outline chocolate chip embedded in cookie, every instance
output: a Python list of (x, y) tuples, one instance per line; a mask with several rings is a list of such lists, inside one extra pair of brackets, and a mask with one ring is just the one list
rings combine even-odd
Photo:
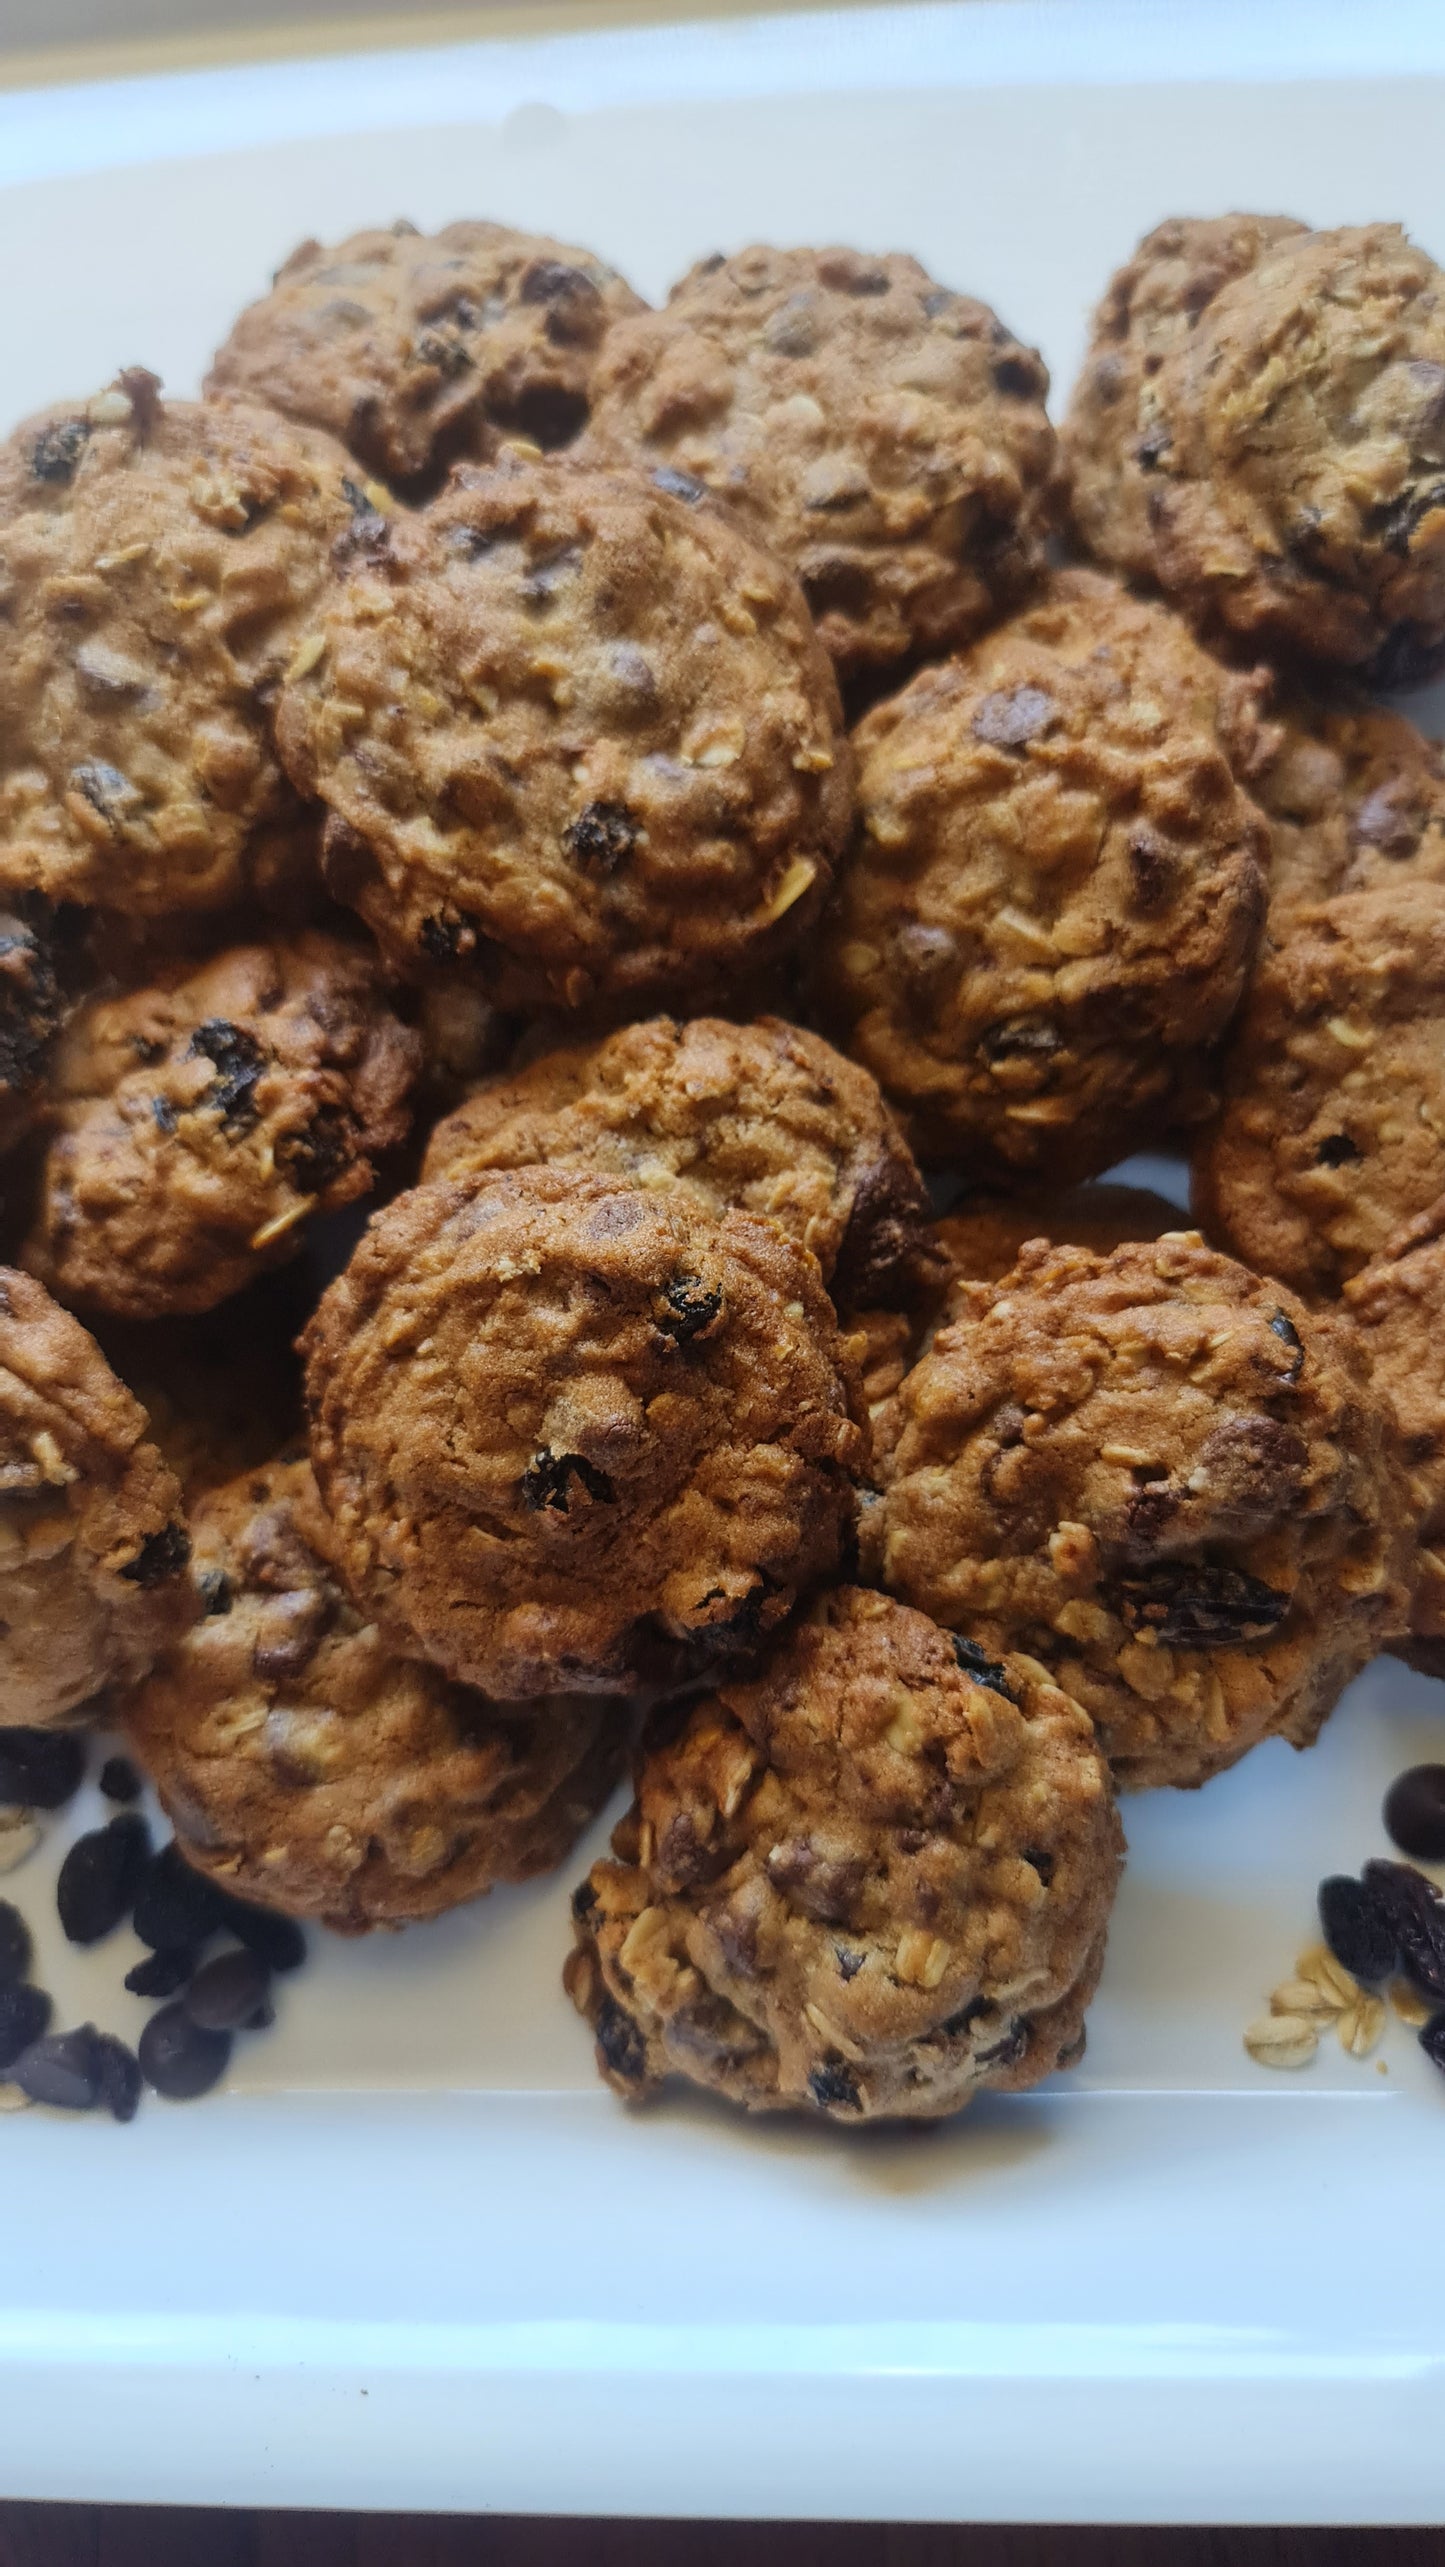
[(940, 286), (909, 256), (759, 247), (702, 261), (672, 290), (666, 309), (621, 322), (608, 339), (596, 375), (588, 451), (633, 456), (668, 486), (719, 500), (797, 572), (825, 643), (843, 673), (863, 672), (956, 647), (1019, 601), (1039, 577), (1053, 504), (1054, 441), (1045, 408), (1049, 377), (1037, 353), (1019, 344), (986, 305)]
[(349, 457), (327, 437), (242, 405), (161, 402), (155, 378), (135, 368), (90, 403), (33, 418), (0, 447), (0, 577), (7, 601), (0, 647), (0, 894), (35, 892), (140, 917), (219, 910), (246, 890), (249, 848), (257, 832), (293, 817), (295, 805), (270, 742), (271, 701), (331, 572), (330, 551), (364, 505)]
[(499, 1697), (632, 1688), (648, 1672), (699, 1673), (721, 1654), (754, 1648), (806, 1588), (835, 1573), (851, 1534), (865, 1438), (849, 1412), (858, 1394), (814, 1260), (773, 1224), (736, 1211), (714, 1221), (674, 1186), (650, 1195), (562, 1168), (536, 1168), (460, 1184), (424, 1184), (374, 1217), (347, 1270), (327, 1292), (303, 1340), (315, 1468), (346, 1582), (393, 1645)]
[(386, 1648), (325, 1562), (325, 1525), (305, 1458), (282, 1457), (204, 1496), (194, 1512), (195, 1576), (206, 1614), (127, 1699), (121, 1717), (131, 1745), (156, 1784), (189, 1864), (252, 1900), (347, 1931), (413, 1922), (557, 1865), (602, 1804), (624, 1765), (628, 1728), (619, 1706), (590, 1697), (501, 1706)]
[(113, 1373), (92, 1338), (30, 1276), (0, 1268), (0, 1701), (7, 1724), (43, 1728), (73, 1718), (110, 1686), (135, 1680), (163, 1645), (185, 1628), (195, 1608), (185, 1574), (190, 1549), (179, 1485), (148, 1437), (146, 1413)]
[(1425, 881), (1349, 894), (1311, 909), (1275, 911), (1227, 1062), (1220, 1119), (1203, 1141), (1195, 1163), (1196, 1201), (1210, 1230), (1252, 1265), (1307, 1292), (1332, 1293), (1445, 1194), (1445, 886)]
[(1043, 1238), (1053, 1245), (1077, 1245), (1104, 1256), (1121, 1244), (1151, 1240), (1187, 1226), (1189, 1216), (1166, 1198), (1147, 1189), (1119, 1183), (1099, 1183), (1034, 1196), (969, 1196), (934, 1224), (934, 1238), (961, 1278), (994, 1282), (1009, 1271), (1026, 1241)]
[(328, 935), (307, 932), (294, 939), (235, 947), (198, 967), (175, 965), (147, 988), (89, 1002), (70, 1023), (55, 1059), (53, 1134), (45, 1154), (37, 1213), (24, 1250), (25, 1263), (68, 1303), (133, 1319), (212, 1309), (258, 1273), (297, 1252), (312, 1214), (337, 1209), (368, 1192), (378, 1155), (406, 1137), (408, 1092), (420, 1058), (419, 1040), (385, 1006), (383, 976), (372, 953)]
[(871, 1075), (814, 1034), (771, 1017), (743, 1026), (715, 1018), (658, 1019), (625, 1028), (602, 1043), (559, 1050), (483, 1085), (434, 1131), (423, 1168), (427, 1180), (542, 1163), (577, 1166), (649, 1189), (677, 1182), (715, 1214), (731, 1206), (770, 1217), (813, 1252), (836, 1299), (857, 1303), (914, 1298), (945, 1277), (927, 1234), (928, 1200), (911, 1154)]
[(397, 527), (375, 559), (353, 568), (323, 613), (281, 702), (277, 734), (297, 786), (330, 806), (326, 864), (332, 891), (361, 912), (399, 967), (419, 976), (461, 972), (499, 1005), (636, 1005), (738, 979), (794, 947), (819, 910), (851, 816), (851, 768), (833, 676), (793, 579), (717, 514), (695, 510), (641, 477), (513, 456), (491, 470), (461, 466), (433, 508)]
[(875, 1591), (845, 1588), (828, 1596), (779, 1644), (755, 1681), (728, 1681), (663, 1727), (639, 1760), (636, 1805), (573, 1900), (576, 1940), (566, 1984), (596, 2033), (600, 2070), (619, 2093), (636, 2098), (677, 2075), (754, 2109), (806, 2108), (840, 2121), (944, 2116), (986, 2090), (1019, 2091), (1079, 2057), (1123, 1847), (1106, 1771), (1086, 1716), (1031, 1660), (991, 1657)]
[(830, 1003), (925, 1156), (958, 1165), (979, 1180), (1074, 1182), (1159, 1134), (1196, 1083), (1201, 1052), (1221, 1034), (1240, 997), (1261, 918), (1264, 823), (1234, 774), (1257, 754), (1261, 679), (1222, 672), (1168, 611), (1139, 602), (1093, 572), (1062, 573), (1047, 601), (951, 662), (922, 671), (900, 695), (868, 714), (856, 733), (862, 828), (827, 923), (822, 970)]
[(332, 431), (372, 470), (399, 482), (414, 482), (461, 455), (488, 456), (506, 434), (552, 449), (569, 441), (584, 424), (599, 353), (612, 322), (645, 308), (619, 275), (588, 252), (490, 222), (462, 221), (427, 237), (408, 223), (361, 232), (330, 248), (310, 239), (278, 271), (271, 291), (242, 313), (214, 361), (207, 389), (240, 394)]
[(900, 1389), (902, 1420), (885, 1501), (885, 1575), (898, 1594), (997, 1652), (1024, 1649), (1090, 1712), (1122, 1785), (1199, 1784), (1270, 1734), (1308, 1745), (1345, 1684), (1402, 1624), (1405, 1607), (1405, 1500), (1391, 1417), (1372, 1388), (1354, 1331), (1184, 1234), (1094, 1257), (1082, 1249), (1027, 1245), (1003, 1283), (957, 1286), (949, 1322)]
[(1411, 1606), (1408, 1637), (1391, 1641), (1393, 1649), (1429, 1674), (1445, 1675), (1445, 1205), (1440, 1206), (1434, 1216), (1407, 1227), (1388, 1251), (1362, 1270), (1346, 1286), (1345, 1299), (1373, 1369), (1375, 1386), (1390, 1399), (1399, 1425), (1415, 1547), (1411, 1567)]
[(1342, 690), (1322, 696), (1291, 693), (1278, 708), (1278, 745), (1252, 779), (1252, 788), (1270, 824), (1269, 894), (1274, 905), (1305, 906), (1347, 893), (1424, 881), (1445, 885), (1445, 764), (1440, 747), (1404, 716)]

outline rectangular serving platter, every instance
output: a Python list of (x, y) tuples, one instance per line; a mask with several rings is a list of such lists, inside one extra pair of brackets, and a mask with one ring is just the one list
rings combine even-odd
[[(1437, 2522), (1445, 2517), (1445, 2090), (1402, 2025), (1364, 2062), (1326, 2041), (1316, 2067), (1289, 2078), (1254, 2067), (1239, 2036), (1310, 1933), (1315, 1883), (1384, 1849), (1379, 1800), (1403, 1764), (1445, 1754), (1445, 1688), (1384, 1659), (1354, 1686), (1311, 1756), (1271, 1745), (1203, 1793), (1127, 1803), (1130, 1861), (1083, 2069), (1031, 2097), (981, 2106), (946, 2130), (861, 2135), (746, 2122), (694, 2100), (631, 2116), (595, 2083), (586, 2036), (561, 1995), (568, 1873), (405, 1935), (318, 1947), (220, 2096), (190, 2110), (150, 2103), (130, 2130), (27, 2112), (0, 2126), (0, 2491), (8, 2497), (907, 2520)], [(1445, 254), (1445, 13), (1430, 5), (1108, 6), (1101, 0), (941, 0), (941, 5), (548, 30), (416, 48), (372, 32), (364, 51), (0, 91), (0, 414), (6, 420), (140, 360), (189, 393), (232, 315), (296, 241), (406, 214), (425, 227), (479, 212), (595, 245), (654, 297), (700, 252), (760, 238), (909, 248), (1039, 343), (1066, 391), (1092, 299), (1141, 231), (1167, 213), (1261, 206), (1325, 223), (1393, 217)], [(134, 2040), (144, 2009), (118, 1986), (137, 1949), (124, 1936), (84, 1961), (61, 1944), (50, 1889), (66, 1840), (97, 1815), (84, 1798), (14, 1882), (66, 2021), (89, 2015)], [(1439, 694), (1410, 708), (1438, 733)]]

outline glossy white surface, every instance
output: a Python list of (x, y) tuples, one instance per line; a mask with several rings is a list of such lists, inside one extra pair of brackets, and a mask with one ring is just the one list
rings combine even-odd
[[(1296, 2078), (1254, 2068), (1238, 2036), (1308, 1934), (1316, 1881), (1383, 1848), (1378, 1803), (1402, 1764), (1445, 1753), (1445, 1689), (1383, 1660), (1356, 1687), (1309, 1758), (1272, 1745), (1198, 1797), (1155, 1796), (1127, 1806), (1131, 1858), (1084, 2069), (1043, 2096), (977, 2111), (954, 2130), (894, 2138), (744, 2125), (696, 2103), (629, 2118), (600, 2088), (558, 1982), (570, 1874), (400, 1938), (326, 1946), (283, 1995), (277, 2029), (241, 2052), (227, 2095), (191, 2111), (150, 2104), (129, 2132), (29, 2113), (0, 2124), (0, 2492), (15, 2496), (937, 2519), (1434, 2521), (1445, 2518), (1445, 2304), (1439, 2251), (1445, 2092), (1397, 2025), (1376, 2066), (1330, 2047)], [(233, 311), (298, 237), (406, 212), (424, 225), (485, 211), (596, 244), (654, 294), (700, 250), (762, 236), (905, 246), (995, 302), (1069, 380), (1090, 302), (1139, 231), (1167, 212), (1268, 204), (1324, 222), (1393, 215), (1445, 251), (1445, 21), (1434, 7), (1129, 8), (1080, 0), (988, 4), (629, 32), (0, 98), (0, 411), (8, 416), (140, 359), (190, 390)], [(87, 2012), (134, 2039), (146, 2010), (119, 1992), (129, 1937), (81, 1962), (48, 1927), (39, 1968), (69, 2020)], [(31, 1914), (46, 1912), (65, 1827), (12, 1885)]]

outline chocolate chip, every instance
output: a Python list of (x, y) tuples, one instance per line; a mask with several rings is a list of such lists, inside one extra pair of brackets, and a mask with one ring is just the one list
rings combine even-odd
[(89, 2024), (68, 2033), (46, 2035), (33, 2042), (11, 2069), (12, 2080), (35, 2102), (62, 2110), (87, 2111), (93, 2108), (100, 2095), (103, 2071), (99, 2050), (99, 2037)]
[(1287, 1314), (1281, 1309), (1276, 1309), (1268, 1323), (1270, 1329), (1291, 1352), (1293, 1360), (1285, 1378), (1292, 1384), (1298, 1379), (1304, 1364), (1305, 1352), (1302, 1340)]
[(221, 1929), (225, 1921), (225, 1900), (213, 1884), (185, 1863), (173, 1840), (153, 1857), (136, 1899), (132, 1924), (139, 1939), (158, 1953), (201, 1946)]
[(988, 1654), (979, 1643), (961, 1634), (952, 1634), (951, 1643), (957, 1664), (972, 1680), (1016, 1703), (1020, 1698), (1011, 1685), (1004, 1666)]
[(1133, 1574), (1120, 1574), (1108, 1599), (1131, 1632), (1153, 1632), (1163, 1644), (1185, 1648), (1243, 1647), (1273, 1631), (1289, 1612), (1292, 1598), (1231, 1565), (1209, 1561), (1189, 1562), (1164, 1560)]
[(47, 1992), (24, 1982), (13, 1986), (0, 1987), (0, 2073), (8, 2072), (13, 2062), (45, 2032), (52, 2013), (52, 2001)]
[(590, 802), (579, 816), (562, 831), (562, 843), (569, 856), (586, 870), (603, 876), (612, 874), (632, 856), (641, 834), (635, 815), (621, 802), (602, 800)]
[(143, 1787), (142, 1777), (132, 1762), (124, 1756), (118, 1755), (106, 1759), (99, 1776), (99, 1788), (105, 1797), (119, 1803), (129, 1804), (140, 1798)]
[(98, 2073), (97, 2101), (107, 2109), (118, 2123), (127, 2124), (135, 2118), (142, 2092), (142, 2077), (139, 2063), (134, 2053), (114, 2035), (96, 2033), (94, 2037), (95, 2062)]
[(0, 1727), (0, 1803), (18, 1804), (49, 1812), (65, 1805), (79, 1788), (85, 1771), (85, 1744), (75, 1732)]
[(566, 1514), (569, 1510), (571, 1485), (575, 1481), (595, 1503), (612, 1503), (615, 1495), (610, 1479), (583, 1456), (572, 1454), (555, 1455), (548, 1447), (539, 1448), (522, 1476), (521, 1489), (525, 1504), (534, 1511), (547, 1510)]
[(1022, 748), (1049, 728), (1058, 715), (1057, 701), (1041, 688), (1026, 685), (1014, 689), (991, 693), (980, 701), (973, 714), (971, 726), (974, 736), (987, 744), (1002, 748)]
[(710, 1285), (694, 1272), (682, 1271), (671, 1278), (660, 1293), (661, 1311), (655, 1314), (656, 1324), (662, 1332), (678, 1342), (686, 1342), (710, 1328), (723, 1308), (724, 1294), (721, 1285)]
[(823, 2109), (861, 2111), (862, 2099), (854, 2074), (843, 2060), (828, 2060), (810, 2072), (808, 2083), (813, 2100)]
[(189, 1533), (181, 1523), (170, 1523), (146, 1537), (135, 1557), (121, 1568), (119, 1575), (143, 1588), (153, 1588), (179, 1575), (189, 1563), (191, 1546)]
[(70, 482), (91, 434), (90, 423), (81, 416), (48, 423), (31, 442), (28, 454), (29, 467), (34, 477), (46, 483), (64, 485)]
[(655, 486), (667, 494), (676, 497), (689, 505), (697, 505), (707, 497), (706, 486), (690, 475), (670, 466), (663, 466), (654, 470), (651, 477)]
[(234, 1598), (232, 1584), (228, 1576), (221, 1570), (209, 1570), (201, 1572), (195, 1583), (207, 1617), (224, 1616), (232, 1610)]
[(1392, 1974), (1397, 1966), (1397, 1938), (1384, 1905), (1362, 1881), (1345, 1874), (1322, 1880), (1318, 1894), (1318, 1909), (1325, 1942), (1339, 1964), (1364, 1985), (1375, 1986)]
[(24, 1981), (30, 1966), (33, 1948), (29, 1929), (19, 1912), (7, 1902), (0, 1901), (0, 1988), (12, 1986)]
[(191, 2020), (181, 2004), (172, 2002), (148, 2020), (138, 2044), (139, 2065), (145, 2079), (161, 2097), (171, 2100), (193, 2100), (207, 2093), (216, 2085), (229, 2063), (233, 2041), (228, 2033), (202, 2029)]
[(1325, 1136), (1316, 1149), (1316, 1163), (1335, 1168), (1360, 1161), (1364, 1153), (1351, 1137), (1343, 1132)]
[(221, 1893), (221, 1923), (271, 1972), (288, 1973), (300, 1967), (308, 1956), (304, 1930), (295, 1919), (244, 1901), (228, 1893)]
[(197, 1966), (197, 1953), (189, 1947), (153, 1952), (126, 1974), (123, 1984), (128, 1991), (143, 1998), (163, 1999), (175, 1995), (191, 1978)]
[(1409, 1865), (1377, 1859), (1365, 1864), (1364, 1883), (1374, 1896), (1397, 1940), (1402, 1968), (1419, 1991), (1433, 2002), (1445, 2005), (1445, 1902), (1430, 1880)]
[(57, 1884), (57, 1905), (61, 1924), (69, 1942), (89, 1947), (112, 1933), (134, 1906), (151, 1853), (149, 1834), (144, 1818), (129, 1813), (76, 1840), (64, 1858)]
[(236, 1135), (252, 1127), (259, 1116), (253, 1092), (267, 1064), (267, 1056), (260, 1042), (248, 1030), (225, 1019), (207, 1019), (193, 1032), (185, 1057), (211, 1060), (216, 1073), (199, 1101), (202, 1106), (219, 1112), (226, 1132)]
[(254, 1953), (242, 1949), (220, 1954), (202, 1966), (188, 1987), (181, 2002), (192, 2022), (208, 2032), (232, 2032), (246, 2026), (266, 2005), (270, 1987), (270, 1972)]
[(1419, 2036), (1420, 2045), (1435, 2066), (1445, 2073), (1445, 2010), (1433, 2015), (1422, 2029)]
[(609, 1996), (604, 1995), (598, 2006), (594, 2029), (597, 2046), (608, 2069), (627, 2083), (641, 2083), (646, 2071), (645, 2045), (638, 2024)]
[(1445, 1862), (1445, 1764), (1420, 1764), (1401, 1774), (1390, 1788), (1383, 1806), (1384, 1824), (1394, 1843), (1405, 1853), (1421, 1860)]

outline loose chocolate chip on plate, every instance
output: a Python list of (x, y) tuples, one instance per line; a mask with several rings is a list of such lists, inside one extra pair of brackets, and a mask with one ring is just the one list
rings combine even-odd
[(1353, 1876), (1339, 1875), (1327, 1878), (1319, 1885), (1318, 1911), (1326, 1945), (1340, 1965), (1365, 1986), (1375, 1986), (1394, 1973), (1398, 1960), (1397, 1936), (1386, 1908), (1369, 1887)]
[(1410, 1865), (1377, 1859), (1366, 1864), (1363, 1878), (1376, 1899), (1398, 1944), (1401, 1967), (1420, 1993), (1437, 2004), (1445, 2005), (1445, 1901), (1429, 1880)]
[(99, 1778), (99, 1787), (104, 1796), (118, 1803), (131, 1804), (140, 1797), (143, 1787), (142, 1779), (138, 1771), (128, 1758), (118, 1755), (105, 1760)]
[(149, 1833), (143, 1817), (127, 1814), (78, 1839), (66, 1855), (57, 1883), (57, 1902), (62, 1928), (72, 1944), (92, 1945), (111, 1933), (135, 1905), (150, 1855)]
[(12, 2080), (35, 2102), (63, 2110), (88, 2111), (94, 2107), (102, 2087), (102, 2064), (99, 2054), (99, 2039), (93, 2026), (87, 2025), (67, 2033), (48, 2034), (34, 2041), (12, 2068)]
[(8, 2072), (15, 2061), (45, 2032), (52, 2013), (52, 2001), (46, 1992), (29, 1984), (0, 1988), (0, 2072)]
[(265, 2007), (270, 1988), (270, 1973), (258, 1956), (243, 1949), (220, 1954), (205, 1964), (195, 1976), (181, 2001), (188, 2016), (202, 2031), (231, 2032), (243, 2028)]
[(134, 2053), (116, 2037), (108, 2034), (96, 2034), (95, 2045), (99, 2082), (98, 2100), (118, 2123), (128, 2123), (134, 2119), (141, 2097), (142, 2081), (139, 2063)]
[(0, 1988), (16, 1985), (25, 1979), (32, 1956), (32, 1943), (28, 1927), (19, 1912), (9, 1903), (0, 1902)]
[(1422, 1860), (1445, 1861), (1445, 1764), (1422, 1764), (1407, 1770), (1395, 1781), (1386, 1797), (1383, 1810), (1384, 1824), (1393, 1842), (1405, 1853)]
[(171, 2003), (149, 2019), (137, 2048), (143, 2078), (167, 2100), (194, 2100), (210, 2091), (223, 2075), (232, 2052), (231, 2034), (197, 2027), (179, 2003)]
[(86, 1759), (84, 1741), (74, 1732), (0, 1727), (0, 1803), (19, 1804), (42, 1810), (55, 1810), (71, 1800), (83, 1779)]

